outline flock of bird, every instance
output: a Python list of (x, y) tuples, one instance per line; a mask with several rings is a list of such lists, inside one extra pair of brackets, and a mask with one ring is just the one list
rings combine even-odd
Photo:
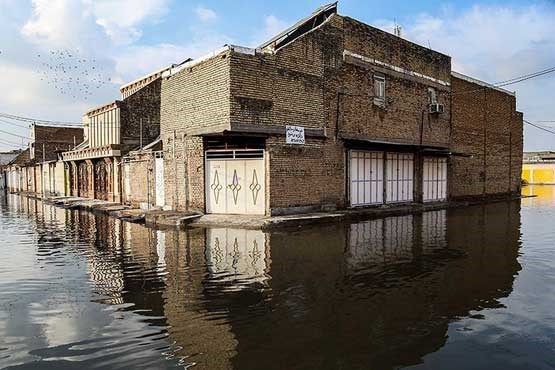
[(57, 90), (60, 94), (77, 99), (82, 99), (86, 100), (93, 95), (96, 90), (111, 82), (110, 78), (106, 76), (106, 72), (101, 69), (95, 59), (85, 59), (77, 53), (72, 52), (68, 50), (51, 50), (45, 53), (40, 53), (36, 54), (38, 69), (35, 71), (41, 76), (40, 79)]

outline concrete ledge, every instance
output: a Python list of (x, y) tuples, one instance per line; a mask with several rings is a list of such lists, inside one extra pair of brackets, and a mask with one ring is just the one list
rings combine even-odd
[(35, 194), (21, 193), (19, 195), (40, 199), (46, 203), (69, 209), (79, 209), (108, 215), (129, 222), (144, 223), (146, 227), (157, 229), (173, 229), (187, 227), (198, 227), (209, 228), (213, 227), (228, 228), (270, 230), (281, 228), (296, 228), (320, 224), (362, 220), (421, 213), (436, 210), (467, 207), (473, 205), (506, 201), (521, 199), (523, 196), (515, 194), (500, 197), (486, 198), (463, 201), (455, 201), (439, 203), (419, 204), (385, 205), (328, 212), (309, 212), (300, 214), (273, 216), (214, 214), (203, 215), (198, 213), (191, 213), (157, 210), (146, 211), (115, 203), (98, 200), (73, 197), (40, 197)]

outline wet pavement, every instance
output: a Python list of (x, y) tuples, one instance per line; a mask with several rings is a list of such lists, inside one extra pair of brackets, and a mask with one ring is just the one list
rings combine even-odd
[(162, 231), (83, 211), (67, 210), (15, 195), (0, 196), (0, 369), (172, 369), (176, 368), (211, 369), (554, 369), (555, 361), (555, 187), (527, 187), (523, 193), (540, 195), (534, 198), (353, 223), (339, 223), (266, 233), (262, 231), (218, 228)]

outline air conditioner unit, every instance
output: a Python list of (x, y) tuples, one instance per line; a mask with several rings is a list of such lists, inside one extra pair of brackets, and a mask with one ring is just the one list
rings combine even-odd
[(429, 113), (431, 114), (435, 114), (444, 113), (444, 105), (442, 104), (436, 103), (432, 103), (430, 104), (429, 105)]

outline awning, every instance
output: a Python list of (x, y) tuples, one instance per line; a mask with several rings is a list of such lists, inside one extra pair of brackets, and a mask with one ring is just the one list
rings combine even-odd
[(369, 139), (357, 137), (356, 138), (345, 135), (339, 135), (344, 141), (347, 148), (354, 149), (377, 149), (386, 151), (389, 150), (411, 152), (421, 152), (433, 155), (451, 155), (452, 153), (448, 147), (425, 144), (419, 144), (390, 141)]

